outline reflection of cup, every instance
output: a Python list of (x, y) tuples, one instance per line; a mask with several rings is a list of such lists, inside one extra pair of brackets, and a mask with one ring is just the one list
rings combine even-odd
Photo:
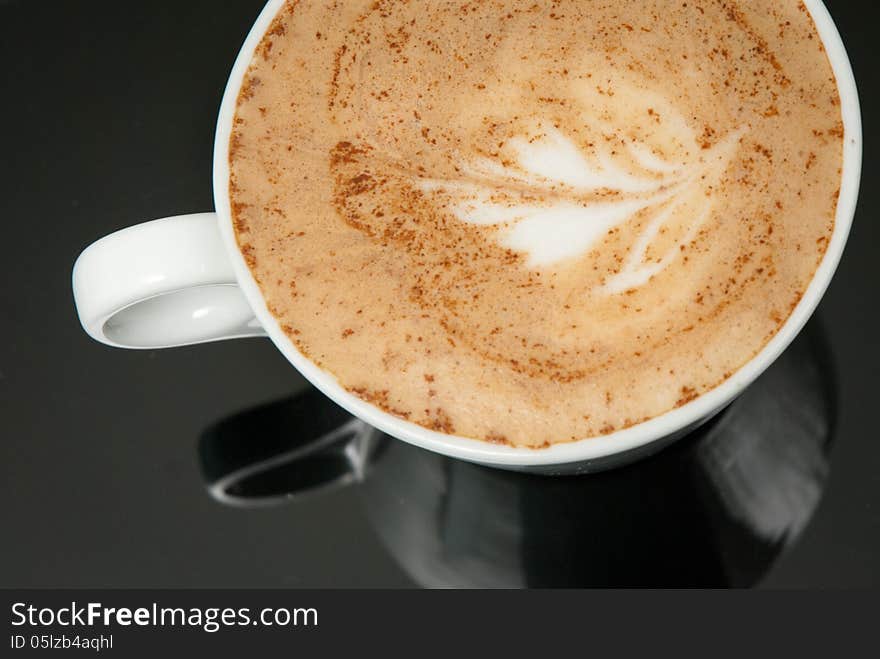
[(779, 332), (749, 363), (718, 387), (664, 415), (608, 435), (536, 450), (498, 445), (449, 435), (412, 424), (385, 412), (344, 390), (332, 376), (317, 367), (297, 350), (271, 314), (235, 240), (229, 204), (228, 148), (236, 102), (249, 61), (284, 0), (270, 0), (255, 24), (231, 73), (217, 125), (214, 168), (215, 213), (158, 220), (118, 232), (92, 245), (80, 257), (74, 269), (74, 290), (80, 317), (86, 330), (96, 339), (112, 345), (137, 348), (153, 348), (267, 334), (290, 362), (323, 393), (370, 425), (394, 437), (448, 456), (493, 466), (546, 473), (581, 472), (622, 463), (655, 450), (710, 418), (734, 399), (776, 359), (797, 334), (819, 302), (840, 259), (855, 208), (861, 161), (861, 132), (857, 93), (849, 62), (833, 22), (819, 0), (804, 0), (817, 26), (838, 81), (845, 128), (845, 149), (843, 179), (834, 233), (823, 260), (808, 290)]
[[(743, 586), (755, 584), (779, 555), (802, 532), (818, 504), (828, 473), (827, 455), (834, 424), (833, 378), (816, 324), (812, 324), (772, 368), (723, 413), (675, 445), (649, 459), (610, 472), (558, 479), (499, 471), (448, 459), (391, 440), (349, 416), (314, 392), (225, 419), (205, 432), (199, 445), (206, 477), (214, 497), (240, 506), (261, 505), (310, 493), (335, 483), (358, 481), (365, 512), (390, 552), (415, 580), (426, 586)], [(317, 483), (312, 476), (320, 470), (326, 480)], [(346, 437), (337, 432), (341, 420)]]

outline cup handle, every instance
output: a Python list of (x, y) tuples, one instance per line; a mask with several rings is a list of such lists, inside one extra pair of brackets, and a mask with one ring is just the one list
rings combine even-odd
[(81, 253), (73, 268), (73, 292), (80, 320), (85, 331), (95, 340), (116, 347), (136, 349), (155, 349), (195, 344), (227, 339), (266, 335), (239, 287), (220, 234), (217, 215), (213, 212), (158, 219), (115, 232), (92, 244)]
[(198, 446), (199, 460), (208, 491), (217, 502), (238, 507), (264, 507), (300, 499), (362, 482), (371, 463), (379, 457), (386, 443), (385, 436), (338, 406), (316, 389), (310, 388), (296, 396), (242, 411), (217, 421), (202, 432)]

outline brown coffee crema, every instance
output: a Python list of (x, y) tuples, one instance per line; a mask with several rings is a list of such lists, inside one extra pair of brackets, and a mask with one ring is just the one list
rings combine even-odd
[(665, 413), (717, 386), (756, 355), (785, 322), (810, 283), (832, 235), (841, 179), (843, 127), (835, 78), (811, 17), (799, 0), (602, 2), (509, 0), (458, 2), (300, 0), (287, 2), (257, 50), (239, 97), (230, 151), (232, 212), (239, 244), (273, 314), (298, 348), (350, 392), (398, 417), (438, 431), (531, 448), (611, 433)]

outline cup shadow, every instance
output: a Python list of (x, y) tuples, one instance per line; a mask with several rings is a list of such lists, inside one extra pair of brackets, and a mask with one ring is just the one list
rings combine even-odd
[(353, 417), (315, 390), (226, 417), (203, 431), (197, 446), (206, 484), (212, 497), (227, 505), (255, 507), (305, 499), (338, 487), (355, 486), (369, 521), (392, 556), (417, 583), (430, 587), (745, 587), (755, 585), (803, 532), (819, 503), (830, 470), (829, 455), (836, 424), (836, 385), (830, 349), (820, 321), (815, 318), (772, 367), (715, 419), (649, 458), (614, 470), (581, 476), (550, 477), (502, 471), (447, 458), (390, 438)]

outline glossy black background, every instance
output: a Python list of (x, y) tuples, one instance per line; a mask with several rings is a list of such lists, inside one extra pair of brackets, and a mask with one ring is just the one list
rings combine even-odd
[[(153, 0), (149, 2), (0, 0), (0, 219), (2, 223), (0, 367), (0, 586), (408, 586), (413, 584), (380, 543), (359, 504), (356, 488), (344, 489), (294, 505), (254, 510), (224, 508), (206, 495), (195, 446), (202, 429), (226, 415), (301, 390), (304, 382), (266, 340), (251, 340), (164, 351), (132, 352), (109, 349), (89, 340), (78, 326), (70, 292), (70, 269), (80, 249), (106, 233), (145, 219), (212, 209), (211, 166), (214, 121), (228, 71), (262, 1)], [(880, 442), (878, 436), (877, 378), (880, 373), (880, 318), (877, 292), (880, 245), (877, 161), (872, 155), (880, 124), (872, 120), (880, 114), (876, 33), (880, 10), (875, 2), (828, 1), (848, 48), (862, 93), (866, 153), (860, 206), (844, 261), (819, 311), (833, 351), (839, 389), (839, 416), (826, 495), (803, 537), (761, 583), (766, 586), (880, 586)]]

